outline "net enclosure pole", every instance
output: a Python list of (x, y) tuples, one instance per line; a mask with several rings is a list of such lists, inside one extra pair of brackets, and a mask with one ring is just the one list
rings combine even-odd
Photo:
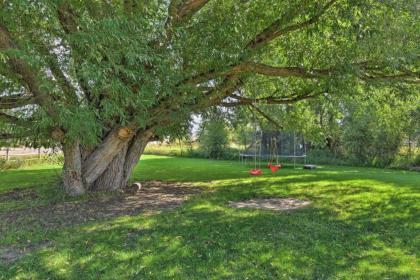
[(293, 141), (294, 155), (293, 157), (294, 169), (296, 168), (296, 135), (294, 131), (293, 137)]

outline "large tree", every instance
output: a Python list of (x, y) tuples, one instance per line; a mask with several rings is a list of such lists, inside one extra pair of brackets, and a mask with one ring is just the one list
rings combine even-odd
[(297, 0), (205, 0), (35, 1), (16, 1), (1, 1), (0, 8), (0, 119), (1, 137), (45, 145), (60, 145), (64, 153), (63, 184), (69, 194), (78, 195), (88, 191), (114, 190), (126, 184), (147, 143), (151, 140), (176, 133), (186, 125), (192, 113), (198, 113), (213, 106), (249, 106), (269, 118), (256, 104), (261, 103), (278, 104), (291, 103), (323, 94), (339, 94), (350, 93), (349, 88), (372, 86), (383, 86), (412, 91), (419, 82), (418, 63), (418, 5), (416, 1), (388, 0), (323, 0), (319, 1)]

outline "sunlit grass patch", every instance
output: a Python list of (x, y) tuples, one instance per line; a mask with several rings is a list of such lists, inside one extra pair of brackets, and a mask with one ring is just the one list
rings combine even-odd
[[(125, 216), (102, 221), (94, 221), (48, 232), (34, 225), (18, 229), (8, 229), (0, 244), (20, 243), (28, 239), (35, 241), (49, 239), (52, 245), (35, 251), (10, 266), (0, 265), (0, 279), (34, 278), (39, 279), (205, 279), (371, 279), (420, 279), (418, 252), (420, 248), (419, 232), (420, 226), (420, 173), (367, 168), (326, 167), (309, 171), (300, 169), (284, 168), (273, 174), (266, 169), (264, 176), (252, 177), (248, 174), (249, 167), (236, 162), (152, 156), (144, 156), (132, 177), (137, 180), (187, 181), (205, 188), (205, 192), (195, 196), (175, 209), (147, 212), (134, 216)], [(229, 201), (272, 197), (279, 198), (286, 197), (312, 201), (309, 206), (291, 211), (279, 212), (251, 209), (236, 209), (229, 207)], [(32, 177), (18, 177), (10, 171), (9, 182), (21, 182), (26, 185)], [(41, 193), (37, 199), (54, 202)], [(56, 186), (46, 184), (45, 191)], [(52, 178), (57, 169), (46, 177)]]

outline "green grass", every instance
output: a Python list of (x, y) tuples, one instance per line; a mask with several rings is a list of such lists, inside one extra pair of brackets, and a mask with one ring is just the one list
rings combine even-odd
[[(248, 168), (236, 162), (154, 156), (145, 156), (134, 172), (133, 179), (142, 180), (188, 181), (212, 190), (192, 198), (184, 205), (173, 210), (143, 214), (104, 221), (94, 221), (83, 225), (57, 230), (47, 230), (31, 226), (19, 229), (10, 229), (4, 237), (0, 237), (0, 246), (47, 239), (53, 241), (51, 246), (33, 252), (16, 263), (8, 266), (0, 263), (0, 279), (208, 279), (420, 279), (419, 255), (420, 247), (420, 174), (406, 171), (324, 166), (316, 170), (308, 170), (285, 168), (274, 174), (268, 173), (259, 177), (250, 177), (247, 172)], [(0, 172), (0, 193), (13, 188), (27, 188), (40, 185), (39, 201), (31, 204), (44, 204), (66, 199), (57, 191), (48, 194), (55, 186), (59, 173), (58, 166), (43, 166)], [(272, 211), (235, 209), (227, 207), (228, 201), (256, 197), (290, 197), (312, 200), (312, 206), (298, 210), (280, 213)], [(0, 206), (0, 212), (8, 207), (25, 207), (11, 204)]]

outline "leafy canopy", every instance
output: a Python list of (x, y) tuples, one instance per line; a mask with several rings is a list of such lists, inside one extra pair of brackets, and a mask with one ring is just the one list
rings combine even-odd
[(77, 140), (85, 144), (95, 144), (115, 126), (127, 126), (135, 130), (150, 129), (157, 135), (170, 135), (178, 132), (180, 127), (187, 126), (191, 113), (204, 111), (213, 106), (250, 106), (255, 108), (255, 104), (288, 104), (326, 94), (340, 95), (356, 93), (358, 88), (391, 87), (396, 91), (415, 92), (419, 79), (418, 41), (419, 19), (418, 6), (414, 0), (359, 1), (341, 0), (308, 1), (284, 0), (229, 0), (75, 1), (3, 1), (0, 5), (0, 125), (2, 138), (26, 139), (30, 143), (52, 144), (63, 138)]

